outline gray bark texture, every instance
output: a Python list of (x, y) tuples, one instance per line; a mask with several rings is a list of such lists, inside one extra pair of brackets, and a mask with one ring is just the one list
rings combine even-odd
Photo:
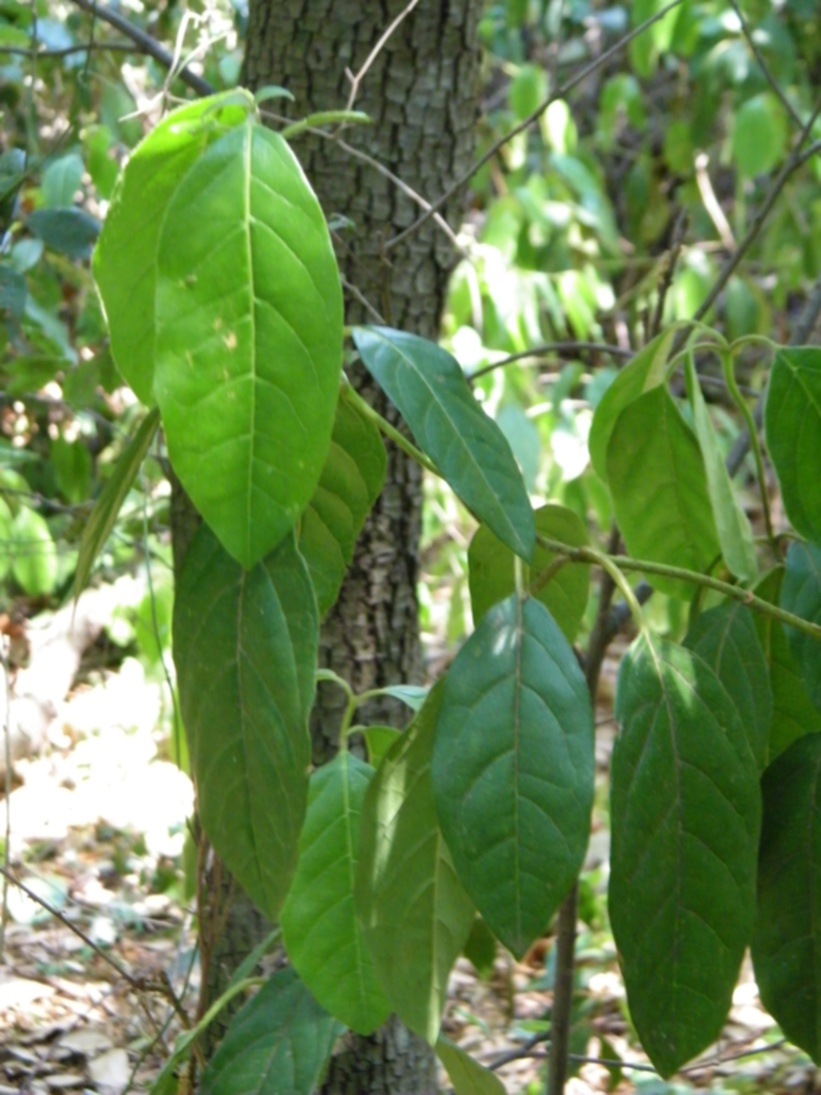
[[(384, 44), (364, 74), (354, 107), (369, 114), (374, 124), (346, 129), (343, 140), (380, 162), (417, 193), (432, 201), (440, 196), (473, 159), (479, 55), (474, 36), (481, 0), (421, 0)], [(328, 217), (343, 216), (352, 226), (338, 231), (336, 242), (340, 269), (347, 285), (346, 322), (374, 322), (374, 309), (387, 324), (431, 338), (437, 337), (448, 275), (455, 259), (449, 242), (431, 220), (399, 246), (386, 251), (385, 243), (417, 218), (422, 210), (395, 183), (330, 140), (304, 133), (293, 145)], [(386, 486), (362, 534), (344, 589), (324, 626), (320, 659), (359, 691), (421, 677), (416, 591), (422, 481), (418, 467), (393, 446), (389, 448)], [(288, 112), (295, 119), (314, 112), (345, 107), (352, 87), (346, 70), (357, 74), (390, 24), (407, 6), (406, 0), (251, 0), (243, 84), (253, 90), (269, 84), (284, 85), (296, 97)], [(435, 1061), (429, 1047), (394, 1018), (369, 1038), (348, 1034), (336, 1049), (322, 1087), (322, 1095), (431, 1095), (436, 1089)], [(234, 889), (224, 907), (225, 887), (207, 886), (210, 919), (220, 922), (219, 937), (209, 940), (208, 998), (216, 999), (234, 968), (264, 931), (262, 921)], [(325, 685), (319, 693), (313, 729), (316, 763), (333, 755), (344, 698), (339, 690)], [(396, 414), (362, 369), (348, 371), (364, 397), (395, 423)], [(388, 703), (374, 703), (365, 715), (369, 720), (396, 721), (400, 713)], [(462, 201), (458, 198), (441, 212), (458, 226)], [(182, 532), (185, 500), (175, 516)]]

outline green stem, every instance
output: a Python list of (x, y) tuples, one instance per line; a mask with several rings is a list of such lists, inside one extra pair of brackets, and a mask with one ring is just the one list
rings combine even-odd
[(401, 449), (424, 468), (440, 478), (444, 478), (434, 463), (406, 437), (363, 399), (356, 391), (346, 377), (342, 376), (341, 396), (364, 417), (374, 424)]
[[(537, 540), (543, 547), (552, 552), (563, 555), (570, 561), (577, 562), (593, 563), (608, 573), (621, 593), (639, 630), (645, 632), (646, 626), (641, 607), (632, 588), (620, 568), (623, 557), (612, 557), (593, 548), (568, 545), (556, 540), (537, 534)], [(542, 572), (537, 580), (540, 584), (546, 572)]]
[(773, 545), (773, 530), (762, 455), (756, 425), (750, 408), (738, 388), (734, 373), (732, 352), (728, 350), (720, 353), (720, 358), (724, 377), (729, 393), (742, 415), (748, 432), (756, 466), (756, 472), (759, 484), (766, 532), (769, 543)]

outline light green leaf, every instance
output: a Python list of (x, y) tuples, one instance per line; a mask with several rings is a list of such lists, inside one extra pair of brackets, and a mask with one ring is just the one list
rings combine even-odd
[(692, 356), (687, 359), (685, 375), (688, 395), (692, 409), (696, 435), (702, 454), (713, 515), (724, 560), (733, 574), (745, 582), (755, 578), (757, 568), (753, 532), (746, 514), (740, 504), (719, 448), (717, 438), (699, 384)]
[(299, 863), (280, 917), (288, 954), (299, 975), (321, 1005), (357, 1033), (368, 1035), (387, 1018), (391, 1010), (377, 983), (372, 963), (354, 907), (354, 887), (359, 853), (361, 804), (375, 770), (343, 749), (333, 760), (313, 773), (310, 783), (307, 814), (299, 842)]
[(430, 692), (429, 687), (404, 684), (386, 686), (378, 690), (378, 694), (388, 696), (399, 700), (414, 711), (420, 711)]
[(203, 1075), (202, 1095), (313, 1095), (338, 1037), (345, 1030), (313, 998), (294, 970), (289, 968), (278, 971), (234, 1018), (224, 1039)]
[(461, 1048), (442, 1035), (436, 1042), (436, 1053), (447, 1073), (456, 1095), (505, 1095), (506, 1088), (499, 1078), (491, 1071), (483, 1066)]
[(353, 337), (365, 365), (403, 415), (422, 450), (429, 456), (466, 506), (514, 552), (529, 561), (536, 541), (533, 515), (522, 477), (508, 444), (497, 425), (482, 410), (472, 394), (459, 365), (451, 355), (433, 343), (413, 335), (383, 327), (355, 327)]
[[(780, 595), (781, 607), (803, 619), (821, 625), (821, 547), (815, 544), (793, 542), (788, 549), (785, 572)], [(788, 627), (786, 631), (791, 653), (800, 670), (805, 689), (817, 708), (821, 708), (821, 648), (817, 639), (796, 628)]]
[(319, 621), (308, 571), (289, 536), (271, 556), (247, 572), (226, 553), (205, 524), (194, 538), (183, 565), (174, 599), (173, 642), (181, 708), (197, 785), (199, 815), (211, 842), (232, 873), (271, 920), (277, 916), (296, 864), (298, 836), (304, 819), (311, 752), (307, 721), (314, 694)]
[[(631, 403), (618, 418), (610, 439), (607, 458), (608, 475), (617, 521), (631, 556), (705, 573), (721, 552), (713, 518), (703, 460), (694, 434), (684, 421), (666, 389), (657, 386)], [(691, 589), (683, 582), (654, 575), (653, 584), (663, 592), (676, 596), (689, 596)]]
[(756, 980), (765, 1006), (779, 1024), (787, 1038), (809, 1054), (817, 1064), (821, 1063), (821, 926), (817, 912), (821, 902), (821, 734), (809, 734), (794, 742), (763, 775), (763, 815), (759, 865), (758, 908), (752, 951)]
[(80, 543), (78, 561), (71, 593), (75, 600), (86, 586), (99, 553), (103, 550), (125, 499), (132, 485), (159, 426), (159, 412), (155, 409), (148, 413), (118, 459), (84, 527)]
[(611, 803), (612, 839), (609, 909), (632, 1017), (645, 1051), (665, 1078), (717, 1038), (726, 1018), (743, 955), (751, 936), (755, 910), (756, 855), (760, 818), (760, 797), (757, 766), (734, 705), (711, 669), (697, 655), (665, 640), (640, 638), (621, 665), (615, 712), (621, 728), (613, 753)]
[(684, 644), (707, 663), (726, 690), (735, 706), (760, 771), (766, 766), (773, 714), (773, 700), (767, 664), (752, 614), (747, 606), (737, 601), (729, 601), (700, 615), (688, 631)]
[(771, 371), (764, 412), (767, 446), (778, 476), (787, 515), (797, 531), (810, 540), (821, 543), (821, 493), (818, 489), (818, 469), (821, 456), (821, 347), (784, 348), (776, 354)]
[(58, 562), (56, 548), (47, 523), (42, 515), (27, 506), (22, 505), (11, 523), (9, 542), (12, 560), (12, 574), (25, 593), (31, 596), (48, 595), (54, 591), (58, 580)]
[(119, 371), (144, 403), (152, 405), (155, 359), (157, 259), (160, 236), (172, 196), (201, 153), (229, 127), (243, 124), (254, 102), (246, 92), (247, 104), (238, 103), (232, 91), (192, 102), (167, 115), (132, 153), (119, 179), (93, 257), (93, 271), (107, 317), (113, 355)]
[[(802, 675), (792, 654), (783, 624), (758, 612), (755, 617), (755, 624), (767, 663), (773, 699), (773, 713), (768, 755), (770, 763), (795, 740), (807, 733), (821, 733), (821, 712), (810, 700)], [(771, 604), (779, 604), (784, 572), (782, 568), (775, 568), (755, 588), (755, 594)]]
[(618, 417), (627, 406), (641, 395), (663, 384), (665, 380), (668, 356), (676, 330), (671, 326), (646, 345), (619, 373), (605, 393), (596, 408), (588, 440), (591, 462), (601, 479), (607, 479), (607, 452), (610, 439)]
[[(470, 595), (475, 626), (479, 624), (487, 611), (495, 604), (507, 598), (515, 589), (515, 563), (513, 553), (484, 526), (480, 526), (472, 539), (468, 553)], [(589, 592), (590, 566), (582, 564), (565, 565), (535, 596), (548, 609), (570, 643), (575, 640), (586, 606)], [(548, 504), (534, 512), (537, 533), (576, 546), (590, 544), (586, 528), (575, 512), (563, 506)], [(556, 554), (536, 545), (530, 571), (532, 581), (556, 558)]]
[(359, 871), (356, 897), (358, 910), (380, 982), (393, 1009), (410, 1028), (433, 1044), (438, 1037), (449, 972), (468, 936), (474, 917), (473, 907), (457, 877), (436, 816), (430, 778), (430, 763), (435, 721), (443, 689), (438, 684), (412, 724), (389, 750), (367, 792), (363, 808)]
[(375, 768), (380, 765), (384, 757), (400, 735), (400, 731), (392, 727), (376, 725), (351, 728), (361, 732), (366, 742), (370, 764)]
[(229, 552), (248, 569), (281, 542), (312, 498), (327, 458), (339, 390), (342, 344), (342, 299), (337, 266), (323, 214), (289, 146), (277, 133), (250, 123), (230, 130), (207, 149), (188, 170), (169, 202), (157, 249), (155, 393), (161, 409), (172, 465), (198, 509)]
[(378, 429), (364, 418), (347, 402), (338, 400), (331, 442), (317, 487), (301, 519), (299, 533), (299, 548), (309, 567), (316, 594), (321, 618), (325, 615), (335, 602), (353, 556), (356, 540), (384, 482), (386, 463), (385, 449)]
[(11, 566), (12, 556), (12, 547), (11, 540), (12, 534), (13, 516), (11, 511), (4, 499), (0, 496), (0, 580), (4, 579), (8, 573)]
[(519, 957), (549, 923), (580, 871), (588, 841), (594, 777), (593, 717), (587, 688), (575, 654), (546, 608), (532, 597), (520, 602), (515, 594), (488, 611), (476, 631), (461, 649), (446, 675), (438, 718), (432, 771), (434, 794), (442, 829), (463, 884), (495, 935)]
[(788, 128), (784, 110), (776, 97), (771, 92), (764, 92), (745, 99), (734, 113), (732, 136), (732, 156), (740, 175), (748, 178), (771, 171), (784, 156), (787, 148)]

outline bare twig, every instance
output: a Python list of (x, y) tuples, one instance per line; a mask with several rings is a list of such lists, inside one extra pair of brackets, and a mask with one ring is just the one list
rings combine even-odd
[(419, 0), (411, 0), (390, 24), (375, 45), (356, 75), (346, 68), (346, 74), (351, 82), (351, 89), (345, 110), (350, 111), (357, 96), (360, 84), (369, 69), (391, 36), (402, 22), (418, 4)]
[(756, 42), (753, 34), (737, 0), (731, 0), (731, 4), (739, 21), (742, 33), (756, 60), (768, 84), (789, 114), (796, 125), (800, 127), (804, 124), (799, 114), (770, 70), (764, 57)]
[[(111, 52), (143, 52), (132, 42), (88, 42), (84, 44), (56, 49), (44, 49), (36, 51), (34, 55), (37, 60), (46, 59), (62, 58), (77, 53), (85, 53), (90, 51)], [(30, 49), (19, 47), (0, 46), (0, 55), (18, 55), (31, 57), (33, 53)]]
[(537, 121), (554, 101), (565, 98), (570, 91), (622, 50), (634, 39), (680, 4), (683, 0), (672, 0), (669, 4), (622, 37), (611, 47), (550, 95), (528, 116), (495, 142), (487, 151), (442, 194), (420, 218), (386, 243), (386, 250), (390, 250), (419, 229), (436, 212), (440, 211), (452, 197), (463, 189), (480, 169), (517, 135), (526, 130)]
[(505, 357), (480, 368), (466, 377), (467, 381), (472, 383), (486, 374), (521, 360), (545, 356), (551, 354), (603, 353), (615, 357), (631, 358), (634, 354), (633, 350), (610, 344), (580, 341), (562, 341), (538, 345), (528, 349)]
[(713, 223), (725, 248), (731, 252), (737, 247), (730, 225), (714, 191), (707, 169), (709, 161), (708, 153), (700, 152), (695, 157), (694, 165), (696, 182), (704, 207)]
[(682, 249), (685, 233), (689, 219), (687, 211), (683, 207), (677, 215), (673, 228), (669, 253), (669, 261), (665, 267), (663, 276), (657, 292), (656, 306), (649, 328), (649, 339), (653, 338), (660, 332), (666, 299), (671, 287)]
[(377, 324), (386, 325), (386, 320), (381, 314), (367, 299), (358, 287), (353, 284), (340, 273), (340, 280), (343, 286), (368, 312), (375, 320)]

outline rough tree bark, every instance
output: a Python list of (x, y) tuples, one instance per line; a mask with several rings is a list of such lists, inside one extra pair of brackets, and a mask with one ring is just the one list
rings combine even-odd
[[(371, 116), (372, 126), (347, 128), (344, 141), (379, 161), (418, 194), (433, 201), (469, 166), (473, 155), (479, 56), (475, 36), (481, 0), (423, 0), (414, 8), (404, 0), (251, 0), (243, 84), (253, 90), (269, 84), (283, 85), (296, 97), (288, 112), (296, 118), (318, 111), (345, 107), (352, 85), (346, 71), (357, 74), (394, 18), (411, 8), (371, 62), (359, 86), (355, 107)], [(346, 321), (373, 322), (375, 309), (387, 323), (430, 338), (437, 337), (447, 279), (455, 258), (448, 240), (431, 221), (395, 248), (386, 250), (385, 243), (415, 220), (422, 210), (389, 179), (330, 140), (305, 133), (293, 146), (328, 216), (342, 215), (351, 225), (337, 232), (337, 254), (347, 290)], [(359, 691), (395, 682), (418, 680), (421, 672), (416, 593), (422, 479), (416, 465), (391, 446), (385, 488), (359, 540), (355, 559), (337, 604), (323, 628), (321, 660)], [(436, 1090), (434, 1062), (429, 1048), (394, 1019), (370, 1038), (349, 1035), (334, 1056), (322, 1090), (329, 1095), (425, 1095)], [(216, 995), (260, 928), (251, 909), (241, 898), (226, 909), (208, 910), (220, 928), (210, 958), (209, 994)], [(325, 685), (319, 693), (313, 729), (316, 763), (332, 755), (343, 702), (340, 691)], [(351, 374), (361, 393), (390, 419), (396, 415), (362, 371)], [(395, 722), (398, 712), (388, 704), (375, 704), (366, 717)], [(462, 201), (458, 198), (442, 211), (448, 222), (459, 224)], [(212, 905), (223, 905), (216, 892), (211, 891)]]

